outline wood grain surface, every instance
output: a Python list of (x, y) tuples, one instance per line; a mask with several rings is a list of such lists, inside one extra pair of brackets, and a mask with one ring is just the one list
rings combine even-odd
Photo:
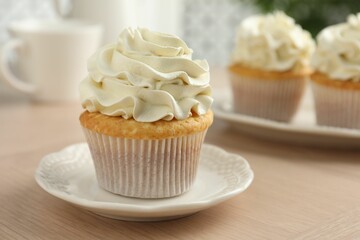
[[(240, 154), (248, 160), (255, 174), (254, 182), (247, 191), (219, 205), (191, 216), (173, 221), (146, 223), (128, 222), (109, 219), (95, 215), (77, 208), (48, 194), (37, 185), (34, 179), (34, 173), (41, 158), (48, 153), (59, 150), (68, 145), (84, 141), (78, 120), (81, 110), (79, 102), (56, 104), (41, 104), (0, 96), (0, 239), (189, 239), (360, 239), (360, 150), (341, 150), (296, 146), (257, 139), (232, 130), (225, 122), (217, 119), (209, 131), (205, 141), (219, 146), (230, 152)], [(216, 83), (221, 85), (222, 75), (215, 74)]]

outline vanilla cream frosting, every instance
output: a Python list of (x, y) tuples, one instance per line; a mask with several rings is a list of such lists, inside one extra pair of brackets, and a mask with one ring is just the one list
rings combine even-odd
[(330, 78), (338, 80), (347, 80), (356, 82), (360, 82), (360, 14), (349, 16), (347, 22), (327, 27), (321, 31), (317, 37), (318, 46), (312, 60), (312, 65), (316, 70), (329, 76)]
[(151, 31), (143, 28), (132, 29), (128, 28), (121, 33), (116, 43), (107, 45), (99, 49), (88, 61), (88, 76), (81, 82), (80, 91), (82, 106), (90, 112), (98, 112), (111, 116), (121, 116), (126, 119), (133, 117), (138, 122), (153, 122), (161, 119), (166, 120), (176, 119), (181, 120), (191, 116), (193, 111), (199, 115), (205, 114), (209, 109), (212, 103), (211, 90), (209, 83), (209, 67), (206, 60), (192, 60), (192, 50), (179, 38), (175, 36)]
[(273, 14), (251, 16), (243, 21), (238, 28), (233, 56), (232, 60), (234, 64), (239, 63), (252, 68), (270, 71), (302, 71), (310, 66), (310, 59), (315, 47), (314, 41), (309, 33), (296, 24), (293, 19), (281, 12), (276, 12)]

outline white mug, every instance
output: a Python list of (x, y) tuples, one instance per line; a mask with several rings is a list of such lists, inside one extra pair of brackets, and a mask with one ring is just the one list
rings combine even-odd
[[(34, 100), (51, 102), (58, 101), (78, 99), (78, 86), (81, 80), (85, 78), (87, 73), (86, 64), (88, 59), (97, 49), (101, 41), (102, 29), (100, 25), (77, 21), (49, 20), (23, 20), (18, 22), (13, 22), (9, 27), (9, 31), (13, 37), (9, 42), (5, 43), (2, 49), (0, 57), (0, 71), (4, 80), (16, 89), (31, 96)], [(17, 59), (15, 64), (18, 74), (14, 74), (10, 66), (9, 61), (10, 55), (16, 51)]]
[(55, 0), (55, 9), (59, 15), (63, 18), (68, 19), (77, 19), (90, 21), (98, 23), (103, 26), (104, 30), (103, 42), (108, 43), (116, 41), (117, 37), (124, 28), (131, 26), (136, 26), (136, 9), (135, 0), (70, 0), (66, 1), (62, 0)]

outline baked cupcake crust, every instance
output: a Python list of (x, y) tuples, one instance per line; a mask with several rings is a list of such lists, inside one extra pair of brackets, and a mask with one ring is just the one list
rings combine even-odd
[(125, 119), (121, 117), (108, 116), (97, 112), (92, 112), (84, 111), (80, 116), (80, 122), (83, 127), (102, 134), (115, 137), (120, 137), (134, 139), (160, 139), (184, 136), (204, 131), (213, 123), (213, 113), (210, 109), (206, 114), (200, 116), (195, 114), (194, 115), (183, 120), (178, 120), (174, 119), (170, 121), (161, 120), (154, 122), (138, 122), (133, 119)]
[(332, 79), (326, 74), (316, 71), (310, 77), (312, 81), (325, 86), (333, 87), (341, 89), (345, 89), (358, 90), (360, 91), (360, 82), (353, 82), (349, 80), (347, 81), (342, 80), (338, 79)]
[(233, 73), (238, 74), (252, 78), (254, 78), (266, 80), (279, 80), (298, 79), (302, 79), (310, 75), (311, 74), (311, 70), (309, 69), (305, 69), (301, 71), (297, 72), (293, 71), (282, 71), (284, 72), (276, 71), (269, 71), (251, 68), (243, 65), (241, 64), (234, 64), (229, 67), (229, 71)]

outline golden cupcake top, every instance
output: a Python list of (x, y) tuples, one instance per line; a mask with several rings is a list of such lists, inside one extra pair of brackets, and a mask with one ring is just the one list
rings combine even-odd
[(312, 60), (312, 65), (315, 70), (327, 75), (332, 79), (340, 81), (347, 81), (360, 82), (360, 12), (356, 15), (350, 15), (345, 23), (330, 26), (322, 30), (317, 37), (317, 47)]
[(194, 114), (203, 115), (208, 112), (212, 103), (209, 69), (207, 60), (192, 60), (192, 51), (185, 42), (176, 36), (151, 31), (144, 28), (127, 28), (120, 34), (116, 43), (109, 44), (99, 49), (88, 61), (88, 75), (82, 82), (80, 86), (80, 94), (82, 106), (89, 112), (97, 112), (109, 116), (120, 116), (126, 119), (134, 119), (139, 122), (154, 122), (160, 120), (169, 121), (173, 119), (180, 120), (186, 119)]
[(92, 131), (106, 135), (115, 137), (119, 137), (133, 139), (158, 139), (171, 138), (191, 135), (197, 133), (202, 132), (209, 128), (213, 121), (213, 114), (210, 109), (205, 115), (194, 115), (191, 117), (181, 120), (174, 119), (170, 121), (163, 120), (159, 120), (155, 122), (139, 122), (133, 119), (125, 119), (121, 117), (117, 117), (109, 116), (96, 112), (91, 113), (85, 110), (80, 116), (80, 121), (82, 126)]
[(309, 33), (296, 24), (294, 20), (282, 12), (277, 12), (270, 14), (252, 16), (242, 21), (237, 30), (235, 46), (232, 57), (232, 65), (240, 64), (251, 68), (269, 71), (284, 71), (303, 72), (309, 68), (310, 63), (310, 59), (315, 47), (314, 41)]

